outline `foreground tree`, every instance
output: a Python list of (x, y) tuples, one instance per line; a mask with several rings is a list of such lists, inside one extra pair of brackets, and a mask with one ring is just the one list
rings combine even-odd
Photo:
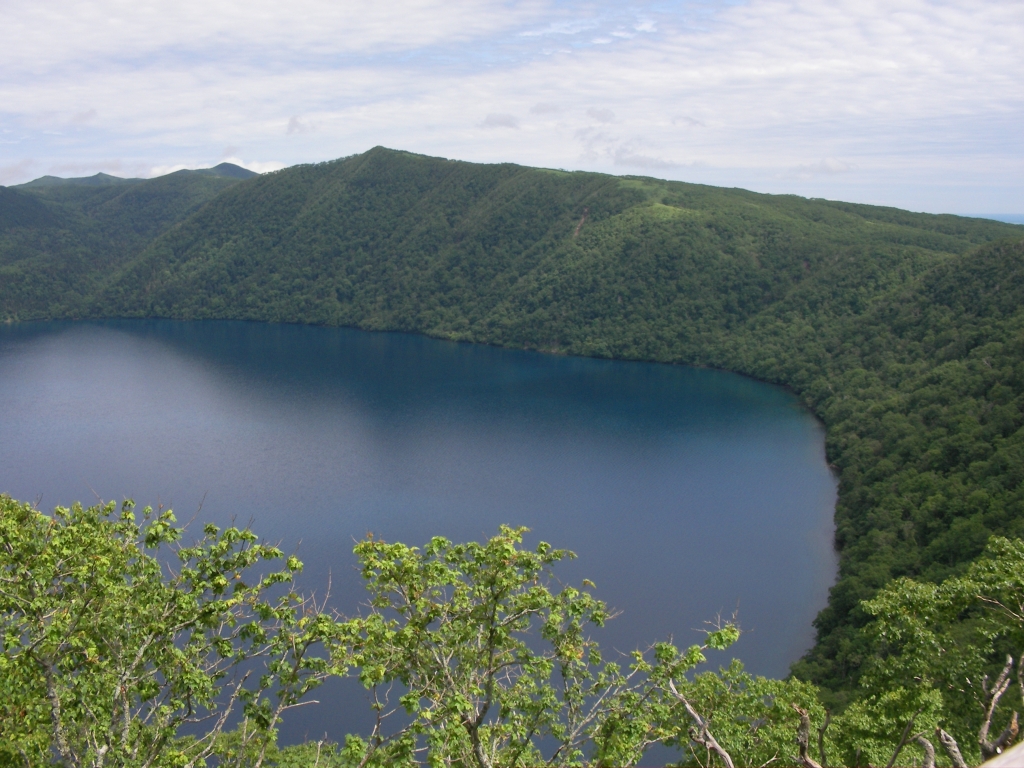
[[(695, 727), (682, 729), (679, 725), (695, 719), (686, 709), (698, 714), (715, 741), (736, 765), (747, 766), (778, 765), (808, 765), (801, 757), (797, 739), (802, 713), (808, 717), (808, 722), (825, 723), (826, 715), (817, 698), (817, 687), (798, 680), (779, 680), (748, 674), (739, 660), (733, 660), (730, 665), (715, 672), (702, 672), (676, 686), (688, 706), (677, 707), (667, 713), (666, 726), (676, 732), (667, 743), (681, 747), (684, 766), (726, 765), (725, 758), (706, 742), (696, 738)], [(822, 738), (807, 744), (808, 754), (819, 755), (822, 764), (826, 763), (827, 747), (822, 731)]]
[[(867, 629), (875, 653), (865, 666), (861, 699), (848, 709), (846, 730), (847, 756), (851, 757), (855, 742), (863, 750), (870, 739), (885, 742), (871, 752), (876, 760), (894, 744), (919, 750), (926, 757), (930, 749), (946, 753), (950, 764), (975, 764), (1001, 753), (1017, 739), (1024, 695), (1024, 672), (1021, 662), (1024, 651), (1024, 545), (1022, 541), (993, 537), (982, 556), (961, 575), (935, 585), (906, 579), (895, 580), (864, 606), (876, 619)], [(853, 727), (853, 715), (860, 715), (860, 725)]]
[[(610, 618), (606, 606), (590, 594), (588, 581), (580, 588), (555, 584), (549, 568), (575, 555), (542, 542), (533, 550), (520, 548), (526, 529), (504, 527), (486, 543), (455, 544), (437, 537), (422, 549), (367, 538), (355, 548), (371, 597), (369, 614), (347, 623), (349, 654), (342, 661), (358, 668), (362, 682), (371, 692), (378, 719), (369, 739), (349, 737), (348, 752), (361, 765), (415, 764), (477, 766), (578, 765), (589, 758), (596, 764), (623, 765), (636, 763), (648, 746), (676, 735), (679, 728), (666, 723), (680, 703), (671, 687), (704, 660), (705, 648), (727, 648), (740, 634), (732, 623), (709, 630), (705, 643), (682, 650), (663, 642), (618, 662), (605, 661), (588, 632)], [(388, 729), (389, 720), (402, 723)]]
[[(297, 595), (290, 580), (302, 563), (290, 556), (282, 570), (269, 570), (268, 564), (283, 557), (280, 550), (260, 543), (248, 529), (204, 527), (202, 538), (191, 546), (179, 546), (183, 534), (171, 512), (145, 510), (139, 523), (131, 504), (58, 508), (51, 517), (6, 496), (0, 496), (0, 745), (0, 763), (29, 766), (50, 764), (52, 757), (68, 767), (199, 765), (213, 752), (218, 736), (233, 717), (242, 719), (237, 731), (245, 744), (264, 744), (283, 713), (334, 670), (326, 654), (310, 652), (336, 636), (337, 626), (315, 601)], [(159, 548), (180, 563), (175, 571), (164, 566), (156, 556)], [(175, 738), (186, 724), (199, 735), (184, 741)], [(264, 753), (261, 747), (249, 764), (260, 765)]]
[[(85, 767), (220, 766), (349, 768), (421, 765), (484, 768), (548, 765), (634, 766), (655, 743), (679, 749), (679, 762), (689, 766), (889, 766), (907, 764), (966, 766), (998, 753), (1017, 740), (1024, 685), (1024, 542), (997, 539), (963, 575), (936, 585), (897, 580), (864, 606), (876, 618), (866, 631), (873, 654), (865, 663), (859, 697), (835, 718), (823, 710), (813, 685), (752, 676), (736, 661), (717, 672), (698, 671), (708, 649), (726, 650), (740, 635), (734, 620), (712, 624), (701, 643), (680, 649), (670, 641), (607, 659), (591, 635), (611, 617), (586, 580), (579, 588), (558, 583), (552, 569), (574, 555), (542, 542), (532, 549), (522, 546), (526, 529), (503, 527), (489, 541), (458, 544), (436, 537), (421, 549), (367, 537), (354, 548), (371, 598), (365, 614), (342, 620), (296, 592), (291, 579), (302, 563), (290, 556), (279, 571), (271, 566), (284, 555), (246, 529), (205, 526), (201, 539), (186, 547), (172, 512), (144, 510), (138, 520), (131, 504), (59, 508), (50, 516), (0, 495), (0, 765)], [(274, 736), (282, 715), (328, 677), (352, 673), (369, 689), (376, 720), (369, 734), (350, 735), (341, 747), (321, 742), (278, 749)]]

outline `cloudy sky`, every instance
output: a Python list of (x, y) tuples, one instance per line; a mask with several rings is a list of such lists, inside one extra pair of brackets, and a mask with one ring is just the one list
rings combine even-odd
[(1024, 2), (1017, 0), (731, 0), (584, 2), (573, 0), (411, 0), (0, 0), (0, 184), (15, 184), (49, 173), (70, 177), (103, 171), (124, 176), (147, 176), (230, 161), (261, 171), (359, 153), (378, 145), (451, 158), (633, 174), (953, 213), (1024, 213)]

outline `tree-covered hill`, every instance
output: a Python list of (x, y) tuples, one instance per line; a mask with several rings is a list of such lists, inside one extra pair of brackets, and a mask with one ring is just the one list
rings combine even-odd
[(214, 168), (195, 171), (181, 171), (149, 180), (120, 178), (100, 173), (90, 177), (66, 179), (47, 176), (16, 187), (0, 188), (0, 305), (4, 316), (36, 317), (77, 311), (81, 301), (96, 291), (98, 281), (173, 225), (186, 218), (231, 185), (256, 174), (226, 162)]
[(855, 683), (867, 645), (857, 628), (868, 620), (859, 603), (897, 575), (942, 580), (978, 555), (991, 534), (1024, 535), (1024, 310), (1024, 227), (982, 220), (629, 177), (457, 162), (377, 148), (359, 156), (317, 165), (300, 166), (242, 181), (187, 172), (129, 185), (44, 185), (0, 192), (0, 317), (22, 320), (49, 317), (122, 317), (225, 318), (328, 324), (419, 332), (445, 338), (589, 355), (723, 367), (791, 387), (828, 425), (827, 453), (841, 479), (836, 524), (841, 574), (818, 624), (819, 643), (795, 671), (840, 692)]
[(100, 172), (88, 177), (78, 177), (66, 178), (47, 175), (17, 186), (36, 191), (44, 189), (51, 191), (55, 188), (65, 189), (71, 187), (100, 187), (141, 183), (145, 180), (138, 178), (123, 178)]

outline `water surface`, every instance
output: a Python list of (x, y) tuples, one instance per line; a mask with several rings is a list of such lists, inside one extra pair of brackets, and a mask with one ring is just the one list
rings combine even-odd
[[(355, 330), (234, 322), (113, 321), (97, 323), (36, 323), (0, 327), (0, 490), (48, 508), (78, 500), (134, 498), (139, 504), (172, 506), (180, 518), (206, 520), (251, 522), (257, 533), (297, 552), (306, 564), (303, 585), (320, 589), (332, 576), (335, 605), (351, 613), (363, 598), (350, 547), (367, 532), (417, 545), (438, 534), (461, 541), (491, 536), (501, 523), (530, 526), (532, 543), (540, 539), (577, 551), (579, 559), (559, 572), (566, 581), (594, 580), (598, 595), (623, 613), (600, 636), (602, 644), (625, 651), (673, 635), (679, 643), (697, 642), (703, 621), (737, 610), (745, 633), (733, 650), (754, 672), (779, 676), (813, 641), (811, 621), (824, 602), (836, 568), (831, 545), (835, 484), (824, 461), (823, 430), (789, 392), (736, 375), (694, 368), (562, 357)], [(338, 739), (364, 709), (357, 690), (334, 684), (323, 694), (332, 706), (300, 709), (282, 733), (286, 740), (326, 732)]]

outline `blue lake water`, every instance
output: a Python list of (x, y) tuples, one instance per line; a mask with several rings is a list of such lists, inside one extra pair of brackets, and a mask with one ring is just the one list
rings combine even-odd
[[(461, 541), (489, 537), (501, 523), (530, 526), (532, 544), (541, 539), (575, 551), (580, 558), (557, 572), (564, 581), (594, 580), (599, 596), (623, 614), (598, 635), (603, 646), (626, 651), (672, 635), (678, 643), (698, 642), (703, 621), (737, 610), (745, 633), (733, 650), (756, 673), (781, 676), (814, 640), (811, 622), (826, 600), (836, 567), (832, 544), (835, 484), (824, 459), (824, 431), (789, 392), (736, 375), (694, 368), (562, 357), (356, 330), (234, 322), (111, 321), (0, 326), (0, 490), (48, 509), (78, 500), (134, 498), (140, 505), (170, 505), (181, 519), (218, 522), (251, 520), (254, 530), (304, 559), (303, 586), (321, 589), (331, 575), (334, 605), (351, 613), (364, 598), (351, 553), (352, 543), (367, 532), (417, 545), (437, 534)], [(327, 703), (298, 710), (282, 730), (283, 741), (327, 733), (336, 739), (357, 727), (366, 708), (357, 688), (336, 682), (319, 695)]]

